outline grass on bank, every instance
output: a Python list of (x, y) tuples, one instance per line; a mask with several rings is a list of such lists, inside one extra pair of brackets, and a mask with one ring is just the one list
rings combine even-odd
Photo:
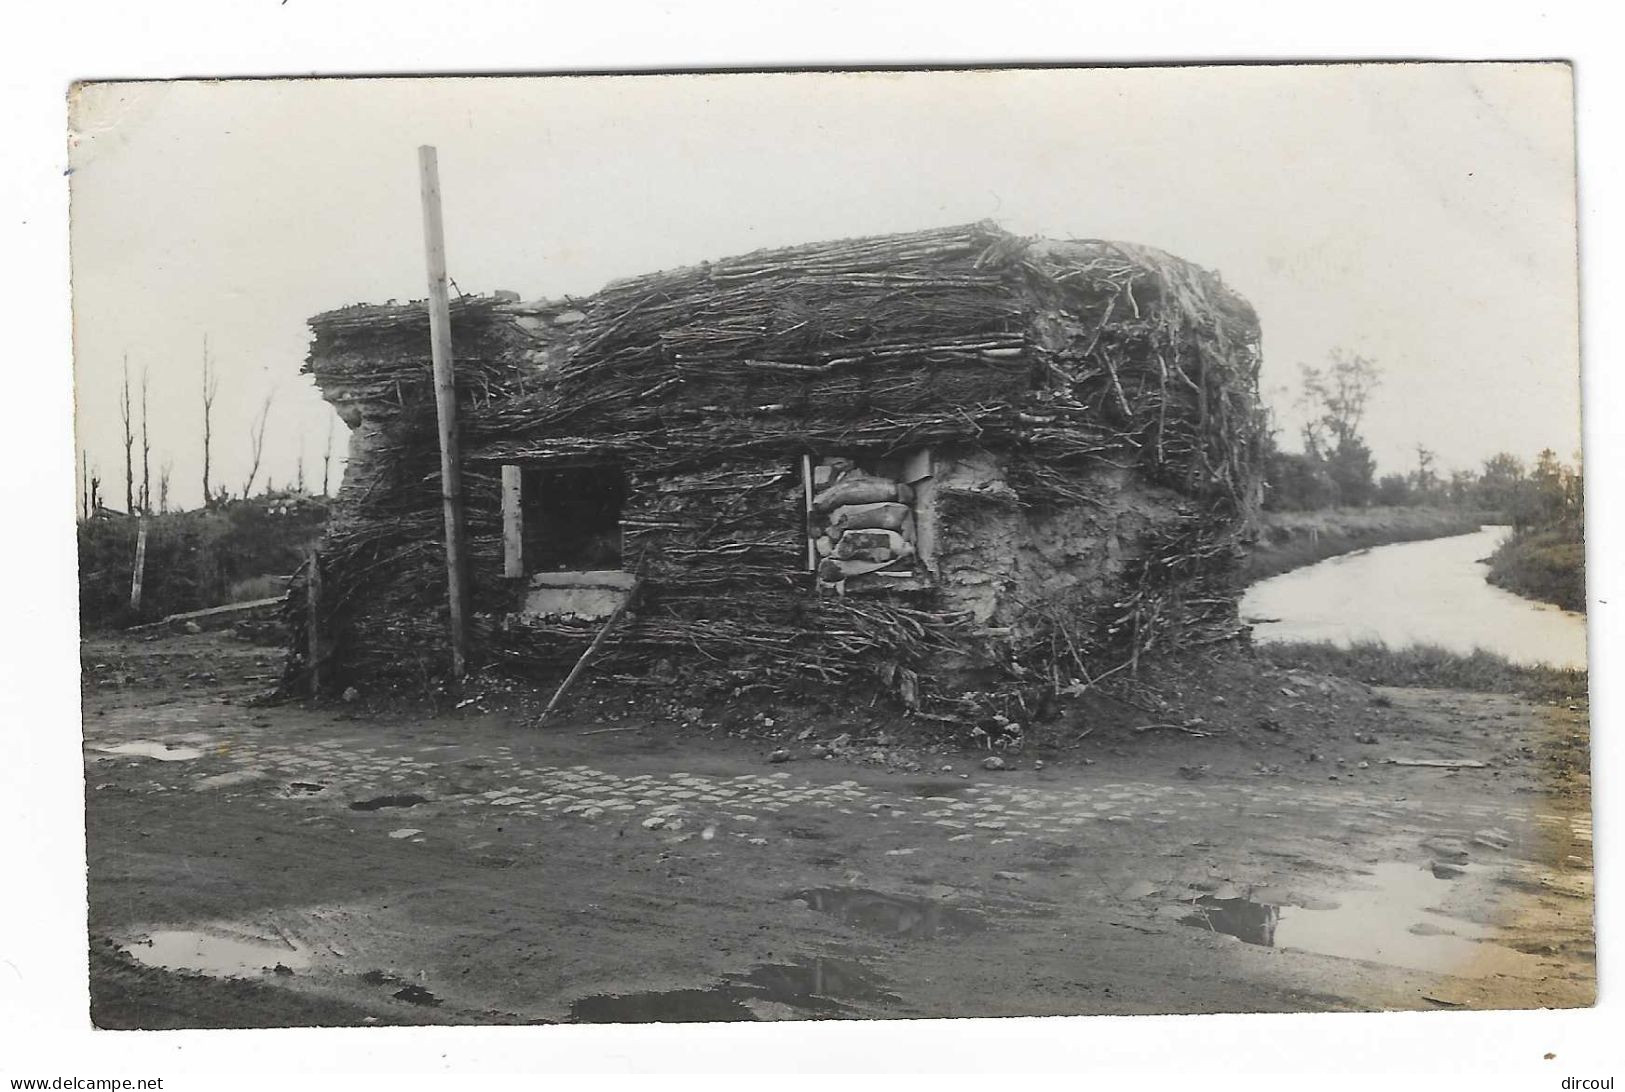
[(1493, 584), (1525, 597), (1555, 604), (1567, 610), (1585, 612), (1585, 559), (1583, 529), (1576, 523), (1520, 531), (1503, 542), (1491, 556), (1488, 580)]
[(1476, 532), (1489, 518), (1486, 513), (1452, 508), (1413, 507), (1359, 509), (1334, 509), (1312, 512), (1266, 512), (1261, 521), (1259, 540), (1242, 566), (1242, 582), (1252, 583), (1352, 551), (1397, 543), (1445, 537)]
[(1286, 642), (1255, 645), (1258, 658), (1275, 666), (1353, 678), (1377, 686), (1428, 687), (1517, 694), (1539, 700), (1556, 701), (1584, 700), (1588, 693), (1588, 673), (1585, 669), (1521, 665), (1481, 649), (1463, 655), (1431, 644), (1395, 649), (1381, 642), (1365, 641), (1346, 648), (1327, 642)]

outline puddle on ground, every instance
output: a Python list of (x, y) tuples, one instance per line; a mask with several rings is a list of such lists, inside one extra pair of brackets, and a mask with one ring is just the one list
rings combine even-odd
[(762, 964), (752, 969), (741, 981), (751, 987), (762, 999), (817, 1012), (842, 1013), (852, 1011), (840, 1001), (898, 1002), (899, 998), (882, 988), (882, 979), (855, 961), (833, 957), (811, 957), (793, 964)]
[(980, 916), (925, 898), (888, 894), (868, 889), (843, 887), (814, 889), (796, 892), (790, 898), (805, 902), (811, 909), (836, 916), (841, 922), (875, 932), (911, 939), (927, 939), (941, 935), (958, 935), (980, 931), (986, 927)]
[(354, 801), (349, 804), (350, 810), (367, 811), (374, 811), (384, 808), (409, 808), (427, 802), (427, 798), (417, 794), (407, 794), (386, 795), (363, 800)]
[(439, 1006), (441, 1001), (438, 997), (428, 990), (415, 984), (405, 986), (393, 993), (393, 997), (413, 1004), (432, 1007)]
[(1493, 930), (1429, 909), (1449, 888), (1449, 882), (1416, 865), (1392, 863), (1375, 866), (1360, 888), (1347, 892), (1335, 906), (1323, 910), (1209, 895), (1194, 901), (1192, 913), (1180, 919), (1181, 923), (1234, 936), (1248, 943), (1379, 963), (1418, 971), (1473, 975), (1470, 966)]
[(187, 971), (221, 977), (247, 976), (280, 969), (283, 974), (308, 967), (313, 962), (310, 952), (282, 941), (244, 935), (231, 935), (193, 930), (156, 930), (125, 945), (132, 957), (142, 963), (170, 970)]
[(136, 740), (114, 745), (97, 746), (96, 750), (109, 755), (144, 757), (152, 758), (162, 761), (186, 761), (201, 758), (204, 753), (200, 748), (161, 743), (153, 741)]
[(758, 1019), (735, 995), (736, 991), (725, 986), (711, 989), (693, 989), (614, 995), (599, 995), (582, 998), (571, 1004), (569, 1020), (579, 1023), (672, 1023), (738, 1021), (752, 1021)]
[(790, 964), (763, 964), (710, 988), (593, 996), (573, 1002), (569, 1018), (577, 1023), (622, 1023), (752, 1021), (759, 1019), (749, 1004), (772, 1002), (815, 1016), (844, 1016), (854, 1011), (845, 1001), (895, 1002), (900, 1000), (881, 986), (882, 979), (853, 960), (814, 955)]

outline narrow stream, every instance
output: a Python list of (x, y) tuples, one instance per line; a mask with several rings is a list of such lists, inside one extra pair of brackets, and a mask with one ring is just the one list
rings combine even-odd
[(1414, 644), (1430, 644), (1466, 654), (1478, 647), (1519, 663), (1585, 668), (1587, 651), (1585, 615), (1523, 598), (1487, 583), (1484, 560), (1511, 531), (1505, 526), (1490, 526), (1472, 534), (1374, 548), (1340, 556), (1260, 582), (1249, 588), (1241, 604), (1242, 619), (1254, 622), (1254, 638), (1260, 642), (1327, 641), (1343, 646), (1359, 641), (1380, 641), (1396, 648)]

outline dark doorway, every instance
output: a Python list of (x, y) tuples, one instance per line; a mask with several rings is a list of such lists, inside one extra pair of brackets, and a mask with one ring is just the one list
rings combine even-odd
[(577, 571), (619, 569), (622, 563), (621, 516), (626, 494), (625, 471), (613, 465), (527, 470), (523, 479), (522, 500), (525, 557), (529, 571)]

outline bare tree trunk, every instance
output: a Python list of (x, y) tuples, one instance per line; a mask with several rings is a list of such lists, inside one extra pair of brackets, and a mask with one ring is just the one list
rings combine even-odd
[(141, 438), (143, 474), (140, 499), (142, 513), (147, 514), (151, 506), (148, 419), (148, 369), (144, 365), (141, 380)]
[(166, 458), (160, 468), (159, 483), (159, 512), (168, 513), (168, 506), (169, 486), (172, 469), (172, 459)]
[(329, 472), (333, 449), (334, 429), (333, 416), (330, 414), (326, 448), (323, 459), (322, 496), (326, 498), (329, 494)]
[(305, 489), (304, 456), (305, 434), (302, 429), (299, 435), (299, 451), (296, 463), (296, 478), (295, 491), (303, 495)]
[(205, 332), (203, 342), (202, 395), (203, 415), (203, 462), (202, 479), (204, 508), (208, 508), (213, 500), (210, 483), (210, 447), (212, 434), (211, 423), (212, 407), (218, 388), (218, 379), (213, 370), (208, 352), (208, 338)]
[(122, 397), (122, 416), (126, 474), (126, 512), (132, 515), (135, 511), (133, 477), (133, 440), (131, 410), (131, 395), (129, 382), (127, 352), (124, 357)]
[(268, 414), (275, 391), (267, 395), (253, 424), (249, 435), (252, 460), (249, 474), (242, 492), (243, 498), (248, 498), (260, 465), (265, 431)]
[(88, 450), (82, 449), (81, 456), (82, 467), (81, 474), (81, 483), (82, 495), (81, 502), (83, 519), (88, 520), (90, 516), (90, 471), (88, 459)]

